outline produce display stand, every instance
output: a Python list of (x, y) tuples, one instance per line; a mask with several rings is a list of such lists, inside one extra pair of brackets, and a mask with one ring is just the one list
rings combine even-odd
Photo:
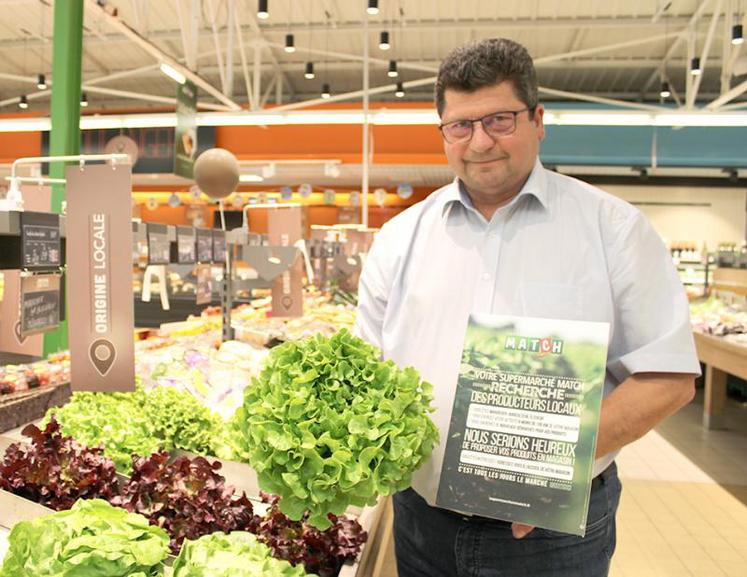
[(723, 411), (726, 401), (727, 393), (727, 375), (731, 374), (747, 380), (747, 345), (738, 342), (728, 337), (719, 337), (708, 335), (695, 331), (694, 335), (695, 343), (699, 359), (705, 366), (705, 393), (703, 419), (703, 426), (710, 429), (717, 429), (722, 427)]
[[(352, 507), (348, 510), (347, 515), (357, 519), (364, 531), (368, 532), (368, 541), (364, 544), (356, 561), (344, 564), (339, 571), (338, 577), (379, 577), (383, 558), (391, 531), (391, 520), (386, 527), (386, 513), (390, 498), (378, 500), (378, 504), (361, 509)], [(4, 490), (0, 490), (0, 527), (9, 530), (18, 522), (33, 519), (53, 513), (53, 510)], [(263, 513), (267, 506), (260, 500), (257, 476), (253, 469), (246, 464), (221, 460), (222, 466), (218, 473), (226, 478), (226, 484), (232, 486), (239, 492), (245, 492), (257, 512)], [(9, 446), (23, 438), (19, 427), (5, 435), (0, 435), (0, 458)], [(2, 560), (5, 542), (7, 535), (0, 531), (0, 565)], [(175, 457), (183, 456), (193, 458), (198, 455), (183, 451), (175, 451), (171, 454)], [(215, 460), (214, 456), (207, 459)]]
[[(718, 336), (709, 335), (697, 330), (693, 333), (699, 361), (705, 365), (704, 377), (705, 387), (703, 426), (709, 429), (723, 428), (723, 412), (727, 396), (727, 378), (729, 374), (747, 380), (747, 342), (740, 341), (736, 335)], [(747, 269), (720, 266), (713, 272), (713, 292), (728, 302), (742, 302), (747, 296)]]
[(5, 396), (0, 396), (0, 434), (23, 424), (43, 417), (49, 408), (65, 405), (71, 397), (71, 390), (70, 383), (63, 383), (58, 385), (49, 385), (38, 388), (21, 391)]

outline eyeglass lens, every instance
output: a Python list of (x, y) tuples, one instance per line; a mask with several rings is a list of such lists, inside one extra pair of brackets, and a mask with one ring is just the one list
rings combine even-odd
[[(516, 115), (512, 112), (502, 112), (483, 117), (479, 119), (486, 133), (492, 136), (504, 136), (510, 134), (515, 130), (516, 124)], [(475, 121), (465, 120), (460, 120), (444, 125), (442, 129), (447, 140), (454, 142), (469, 139), (473, 133)]]

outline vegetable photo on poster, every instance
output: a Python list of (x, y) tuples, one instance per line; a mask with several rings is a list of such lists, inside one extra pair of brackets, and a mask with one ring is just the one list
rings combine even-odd
[(437, 499), (438, 506), (466, 513), (521, 523), (576, 535), (584, 535), (606, 362), (609, 328), (608, 323), (472, 314), (467, 330)]

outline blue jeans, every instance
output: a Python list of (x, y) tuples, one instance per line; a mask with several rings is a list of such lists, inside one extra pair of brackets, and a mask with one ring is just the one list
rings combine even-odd
[(399, 577), (607, 577), (616, 542), (615, 516), (621, 492), (621, 486), (614, 463), (594, 480), (591, 493), (586, 534), (584, 538), (537, 528), (524, 538), (517, 541), (512, 535), (510, 523), (477, 517), (466, 517), (443, 509), (431, 507), (411, 488), (394, 496), (394, 529), (395, 547)]

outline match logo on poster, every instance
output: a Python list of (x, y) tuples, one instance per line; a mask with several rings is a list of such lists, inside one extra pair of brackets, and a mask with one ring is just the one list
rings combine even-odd
[(560, 355), (563, 351), (563, 340), (550, 337), (540, 338), (511, 335), (507, 335), (505, 339), (504, 346), (505, 350), (512, 350), (524, 352), (529, 352), (543, 354), (555, 354)]

